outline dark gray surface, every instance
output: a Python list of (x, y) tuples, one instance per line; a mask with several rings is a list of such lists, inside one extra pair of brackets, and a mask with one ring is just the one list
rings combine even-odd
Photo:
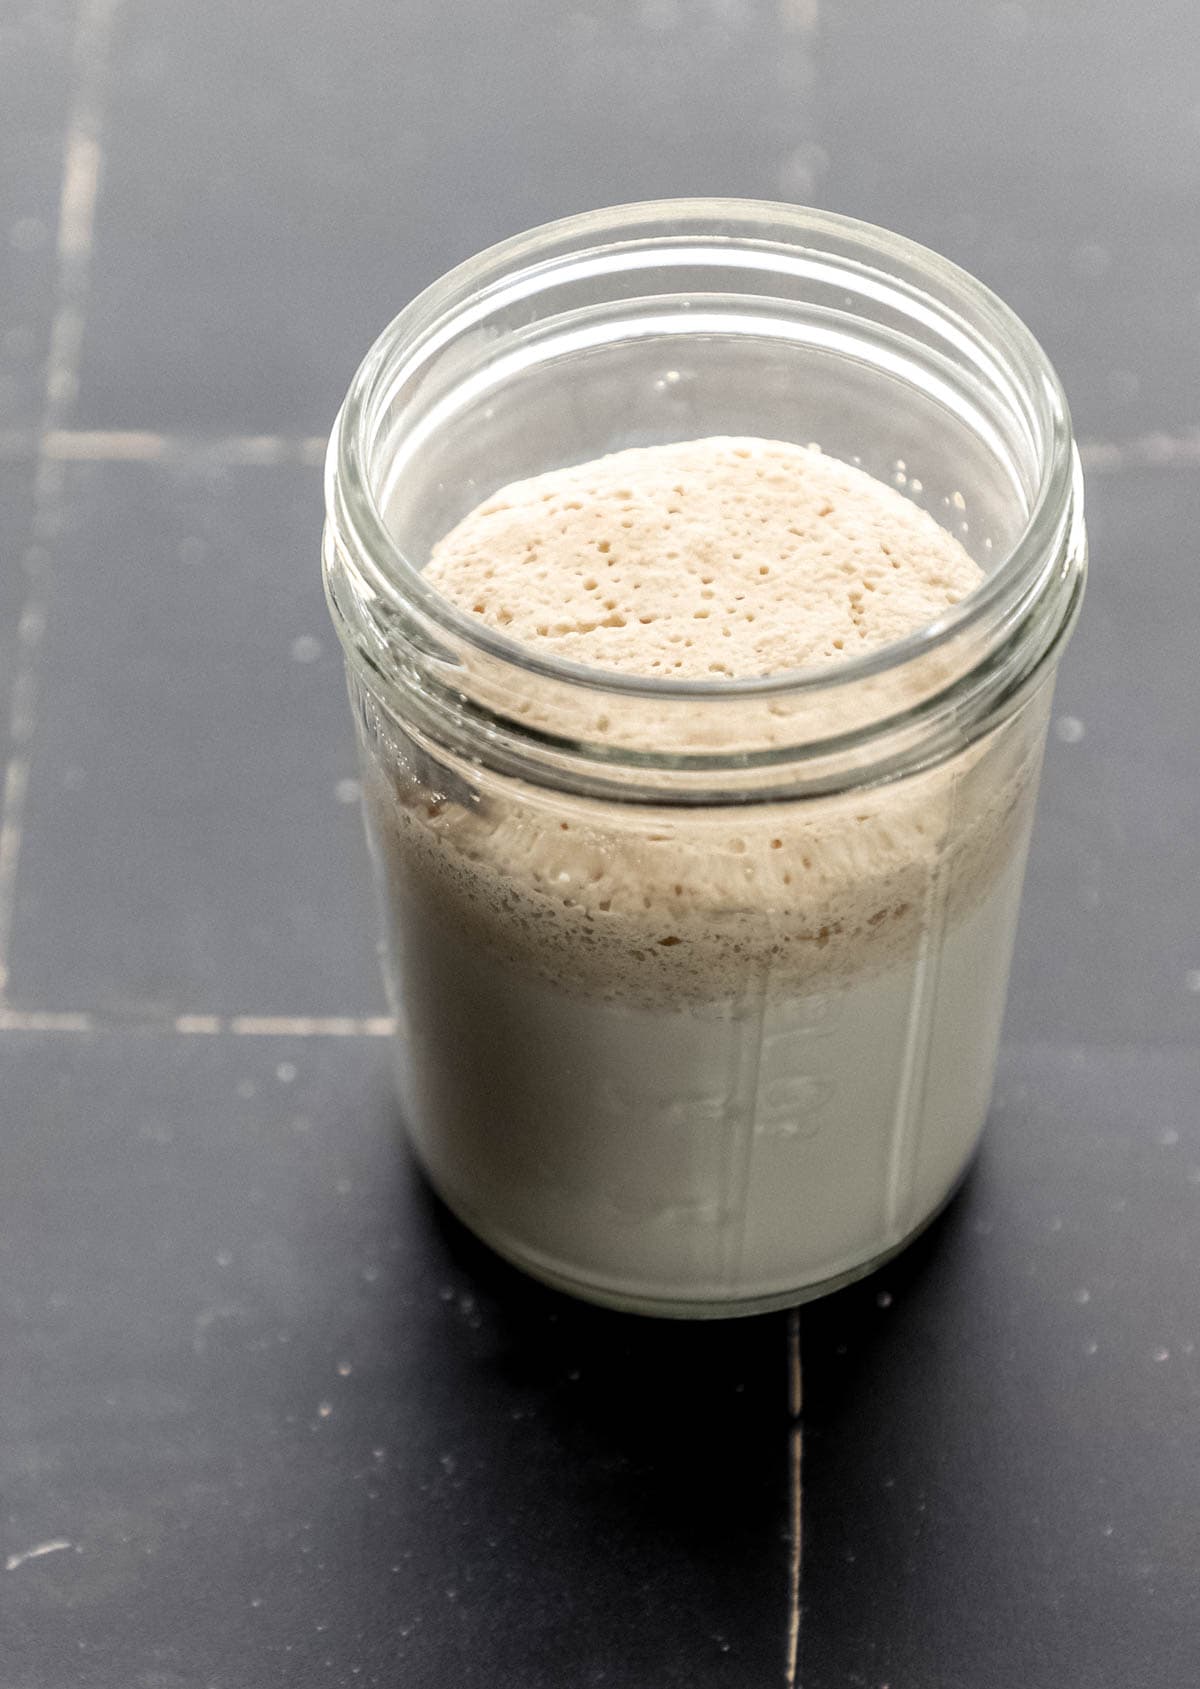
[(1026, 885), (1007, 1022), (1010, 1040), (1155, 1045), (1196, 1042), (1200, 1031), (1200, 996), (1186, 985), (1200, 958), (1200, 670), (1195, 658), (1200, 617), (1200, 579), (1196, 551), (1200, 522), (1200, 474), (1195, 470), (1142, 470), (1092, 479), (1087, 510), (1094, 561), (1085, 618), (1062, 666)]
[(36, 769), (26, 815), (27, 852), (18, 886), (11, 956), (22, 999), (46, 1008), (100, 1010), (120, 1018), (198, 1012), (356, 1015), (383, 1011), (374, 953), (374, 924), (340, 657), (314, 559), (323, 514), (319, 475), (311, 466), (224, 468), (198, 452), (177, 465), (79, 464), (67, 466), (42, 662), (50, 681), (40, 701)]
[[(1200, 21), (1182, 0), (1143, 5), (735, 0), (290, 5), (87, 0), (90, 48), (71, 77), (71, 6), (0, 3), (0, 669), (10, 689), (32, 559), (47, 631), (25, 622), (33, 728), (0, 1052), (0, 1561), (0, 1689), (245, 1689), (267, 1683), (521, 1686), (786, 1685), (793, 1620), (802, 1689), (1192, 1689), (1198, 1674), (1200, 1234), (1200, 682), (1194, 657), (1200, 517)], [(986, 1155), (944, 1223), (884, 1275), (802, 1314), (803, 1415), (791, 1418), (787, 1317), (687, 1330), (579, 1309), (502, 1269), (439, 1213), (413, 1176), (396, 1130), (379, 1009), (347, 709), (315, 572), (321, 494), (313, 450), (367, 341), (413, 289), (480, 245), (548, 215), (655, 193), (709, 191), (813, 198), (931, 240), (1004, 291), (1060, 362), (1092, 460), (1093, 585), (1058, 695)], [(55, 304), (55, 210), (67, 108), (102, 118), (102, 171), (89, 273), (74, 273), (85, 334), (51, 412), (74, 462), (43, 484), (44, 552), (33, 551), (35, 446)], [(318, 1017), (296, 1037), (256, 1036), (237, 1017)], [(800, 1606), (791, 1591), (798, 1449), (803, 1449)]]
[(552, 0), (447, 5), (444, 0), (355, 0), (332, 8), (281, 0), (128, 1), (118, 33), (105, 214), (100, 228), (79, 414), (84, 426), (326, 430), (359, 357), (403, 301), (450, 265), (520, 228), (592, 206), (677, 192), (775, 193), (775, 168), (810, 133), (809, 102), (784, 85), (785, 72), (804, 89), (810, 72), (809, 31), (780, 32), (767, 6), (712, 6), (698, 29), (648, 28), (686, 10), (669, 4), (572, 6)]
[(436, 1208), (408, 1169), (378, 1051), (329, 1040), (164, 1038), (130, 1033), (60, 1044), (51, 1067), (40, 1041), (7, 1035), (3, 1340), (4, 1507), (8, 1542), (69, 1540), (73, 1546), (7, 1574), (2, 1680), (8, 1686), (318, 1683), (529, 1685), (772, 1681), (786, 1576), (780, 1540), (788, 1516), (781, 1349), (758, 1325), (668, 1329), (570, 1305), (493, 1266)]
[(1026, 317), (1059, 365), (1081, 433), (1113, 439), (1147, 430), (1194, 429), (1200, 369), (1200, 221), (1196, 211), (1200, 184), (1200, 10), (1189, 0), (1155, 0), (1131, 10), (1115, 0), (896, 0), (879, 7), (836, 0), (821, 9), (822, 142), (828, 156), (822, 203), (905, 230), (972, 269)]
[(1196, 1402), (1200, 1389), (1195, 1242), (1200, 1211), (1199, 1051), (1178, 1046), (1149, 1061), (1140, 1049), (1010, 1046), (1003, 1058), (986, 1147), (966, 1190), (932, 1237), (868, 1283), (805, 1311), (805, 1689), (887, 1682), (941, 1689), (1019, 1685), (1182, 1685), (1195, 1682), (1198, 1653), (1195, 1593), (1200, 1537), (1195, 1488)]

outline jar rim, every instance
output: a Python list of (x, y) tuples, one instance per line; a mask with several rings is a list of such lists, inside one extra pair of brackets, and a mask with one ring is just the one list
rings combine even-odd
[[(416, 296), (379, 335), (355, 374), (332, 431), (326, 459), (326, 503), (370, 567), (373, 586), (418, 612), (429, 623), (492, 661), (514, 665), (545, 680), (618, 697), (671, 701), (765, 700), (831, 692), (898, 670), (986, 623), (996, 610), (1027, 595), (1043, 575), (1074, 491), (1073, 444), (1068, 406), (1058, 376), (1038, 341), (1016, 313), (968, 271), (910, 238), (842, 214), (780, 202), (735, 198), (679, 198), (614, 206), (558, 219), (500, 241), (447, 272)], [(706, 239), (749, 248), (770, 235), (769, 245), (818, 254), (820, 237), (857, 245), (881, 266), (889, 287), (920, 299), (921, 289), (890, 272), (907, 269), (941, 287), (937, 316), (948, 325), (957, 319), (946, 298), (987, 328), (989, 348), (1000, 348), (1025, 397), (1034, 399), (1041, 423), (1040, 476), (1020, 535), (974, 590), (932, 622), (878, 648), (834, 662), (751, 676), (677, 679), (611, 670), (532, 649), (471, 617), (426, 581), (421, 565), (409, 556), (386, 520), (368, 469), (370, 433), (380, 395), (403, 351), (420, 337), (457, 322), (464, 303), (593, 251), (622, 249), (641, 239), (661, 251), (671, 243)]]

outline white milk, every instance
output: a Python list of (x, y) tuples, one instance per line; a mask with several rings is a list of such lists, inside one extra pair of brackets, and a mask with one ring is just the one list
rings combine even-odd
[(1019, 848), (983, 898), (940, 939), (878, 975), (800, 997), (753, 996), (665, 1010), (570, 994), (480, 948), (417, 878), (394, 886), (391, 914), (402, 1040), (399, 1064), (402, 1101), (412, 1139), (437, 1188), (459, 1215), (501, 1252), (544, 1278), (641, 1305), (755, 1302), (820, 1285), (882, 1257), (933, 1214), (953, 1189), (972, 1152), (988, 1106), (1024, 853)]
[[(475, 765), (450, 769), (367, 700), (363, 707), (365, 799), (390, 929), (389, 970), (402, 1037), (401, 1088), (410, 1134), (438, 1189), (481, 1236), (535, 1273), (593, 1296), (650, 1309), (707, 1312), (798, 1298), (878, 1261), (930, 1218), (960, 1178), (987, 1110), (1036, 771), (1039, 724), (1015, 722), (937, 768), (829, 799), (649, 811), (523, 784)], [(811, 449), (754, 440), (711, 440), (627, 452), (500, 490), (434, 548), (427, 577), (462, 607), (544, 655), (637, 674), (741, 678), (810, 663), (835, 663), (933, 621), (982, 578), (960, 543), (893, 490)], [(584, 691), (582, 731), (627, 746), (663, 728), (652, 707), (616, 728)], [(543, 710), (536, 687), (513, 707)], [(565, 731), (558, 703), (541, 724)], [(699, 712), (681, 730), (706, 732)]]

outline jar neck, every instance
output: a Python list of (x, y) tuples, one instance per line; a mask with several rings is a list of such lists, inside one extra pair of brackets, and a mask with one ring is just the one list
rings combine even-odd
[[(392, 324), (363, 364), (336, 424), (329, 448), (324, 562), (328, 599), (353, 672), (374, 701), (447, 755), (541, 784), (646, 803), (727, 803), (850, 790), (942, 761), (1016, 711), (1054, 660), (1079, 608), (1085, 565), (1081, 480), (1064, 401), (1050, 365), (1022, 324), (975, 281), (925, 249), (844, 218), (746, 202), (672, 202), (567, 220), (494, 249), (435, 284)], [(996, 531), (985, 581), (936, 623), (881, 649), (833, 666), (741, 681), (677, 682), (610, 673), (544, 657), (474, 622), (425, 583), (420, 568), (432, 542), (501, 481), (557, 465), (545, 459), (579, 414), (601, 433), (568, 438), (563, 462), (631, 442), (603, 433), (605, 395), (641, 394), (647, 358), (697, 364), (696, 388), (734, 409), (742, 432), (776, 431), (775, 412), (746, 428), (738, 404), (761, 405), (763, 346), (825, 400), (823, 448), (850, 447), (887, 405), (895, 440), (925, 439), (931, 454), (962, 465), (972, 491), (968, 508)], [(643, 436), (735, 431), (707, 425), (703, 398), (685, 418), (647, 398), (636, 421)], [(554, 411), (573, 393), (564, 429)]]

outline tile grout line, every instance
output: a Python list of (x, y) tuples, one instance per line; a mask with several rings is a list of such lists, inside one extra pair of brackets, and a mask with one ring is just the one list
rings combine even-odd
[(1178, 434), (1162, 431), (1154, 431), (1123, 441), (1081, 440), (1079, 447), (1081, 460), (1085, 470), (1092, 475), (1109, 475), (1137, 469), (1194, 469), (1200, 465), (1200, 429)]
[(803, 1388), (801, 1354), (801, 1315), (798, 1307), (789, 1311), (787, 1319), (789, 1437), (789, 1573), (788, 1622), (786, 1644), (785, 1689), (800, 1689), (798, 1676), (801, 1609), (802, 1565), (802, 1478), (803, 1430), (800, 1417), (803, 1405)]
[(396, 1031), (396, 1022), (389, 1016), (332, 1016), (179, 1014), (173, 1017), (135, 1019), (84, 1011), (32, 1010), (0, 1006), (0, 1033), (9, 1032), (64, 1034), (93, 1034), (107, 1032), (193, 1036), (368, 1038), (390, 1038)]
[(62, 429), (50, 432), (43, 438), (43, 451), (56, 462), (176, 462), (211, 461), (222, 465), (270, 467), (285, 464), (319, 467), (323, 464), (327, 445), (326, 436), (292, 436), (281, 434), (182, 435), (140, 430), (76, 430)]
[(46, 442), (64, 427), (76, 397), (102, 160), (100, 134), (112, 32), (119, 0), (82, 0), (72, 48), (73, 93), (64, 138), (56, 250), (55, 300), (48, 347), (42, 419), (37, 441), (31, 543), (25, 558), (27, 581), (24, 605), (18, 625), (18, 643), (8, 719), (9, 756), (0, 797), (0, 1006), (6, 999), (9, 975), (8, 956), (30, 768), (30, 751), (36, 712), (36, 661), (46, 624), (47, 598), (45, 542), (55, 535), (63, 488), (63, 464), (46, 450)]
[[(234, 467), (322, 466), (327, 446), (327, 436), (278, 433), (242, 434), (236, 433), (182, 434), (142, 429), (78, 429), (48, 424), (40, 434), (20, 430), (0, 431), (0, 461), (20, 461), (35, 456), (56, 466), (70, 462), (121, 463), (190, 463), (198, 460)], [(1138, 469), (1193, 469), (1200, 466), (1200, 431), (1178, 432), (1154, 431), (1123, 440), (1082, 439), (1078, 445), (1084, 468), (1093, 475), (1110, 475)], [(71, 338), (83, 329), (79, 312), (70, 313)], [(60, 336), (60, 351), (67, 336)]]

